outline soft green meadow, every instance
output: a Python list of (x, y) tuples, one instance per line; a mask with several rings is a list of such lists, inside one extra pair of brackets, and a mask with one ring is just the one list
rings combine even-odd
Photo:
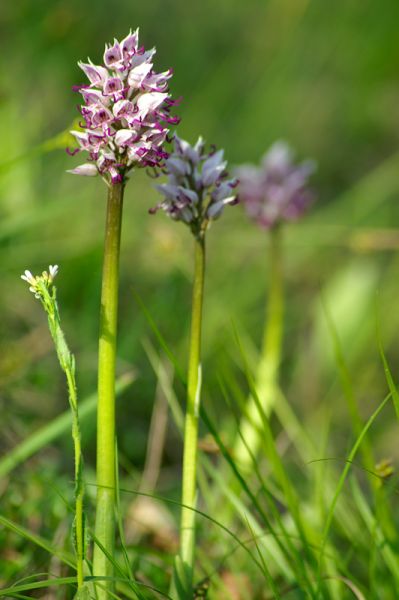
[[(75, 360), (84, 471), (87, 555), (84, 570), (88, 598), (96, 598), (91, 570), (96, 500), (96, 398), (100, 292), (106, 196), (101, 180), (67, 175), (73, 161), (65, 152), (78, 101), (70, 86), (85, 80), (75, 63), (81, 59), (100, 60), (104, 43), (138, 26), (146, 48), (156, 44), (159, 69), (175, 68), (171, 86), (174, 98), (181, 95), (179, 135), (194, 143), (199, 133), (225, 150), (230, 166), (258, 161), (275, 139), (285, 139), (296, 149), (299, 160), (311, 156), (319, 165), (312, 182), (318, 201), (299, 223), (285, 226), (280, 239), (284, 299), (281, 358), (274, 380), (271, 409), (255, 411), (260, 446), (241, 433), (249, 401), (258, 409), (265, 391), (259, 384), (258, 368), (271, 280), (270, 235), (249, 222), (241, 206), (229, 209), (208, 231), (202, 342), (202, 384), (193, 597), (212, 600), (325, 599), (396, 600), (399, 588), (398, 448), (399, 422), (398, 368), (399, 364), (399, 39), (397, 33), (399, 5), (395, 0), (340, 0), (330, 6), (317, 0), (221, 0), (119, 3), (22, 1), (1, 6), (0, 149), (0, 408), (0, 598), (72, 599), (76, 592), (76, 562), (73, 539), (75, 505), (74, 458), (68, 391), (42, 308), (19, 277), (27, 268), (36, 274), (56, 263), (61, 269), (56, 281), (62, 329)], [(162, 215), (147, 214), (160, 198), (143, 170), (135, 172), (126, 188), (121, 246), (116, 384), (116, 414), (118, 477), (116, 500), (116, 548), (108, 559), (113, 564), (111, 598), (134, 599), (170, 598), (170, 582), (179, 545), (183, 436), (193, 271), (193, 242), (189, 230)]]

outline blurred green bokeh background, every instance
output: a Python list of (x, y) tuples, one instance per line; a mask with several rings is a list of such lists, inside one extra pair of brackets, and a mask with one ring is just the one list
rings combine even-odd
[[(106, 190), (102, 181), (71, 176), (65, 172), (80, 160), (68, 156), (62, 148), (47, 152), (43, 143), (64, 131), (75, 120), (78, 98), (70, 87), (85, 80), (76, 63), (90, 55), (94, 62), (101, 61), (104, 43), (125, 36), (129, 29), (140, 25), (142, 44), (157, 47), (157, 69), (175, 68), (171, 86), (174, 97), (183, 96), (179, 134), (193, 142), (199, 134), (225, 150), (229, 163), (257, 162), (270, 144), (280, 137), (290, 142), (301, 157), (314, 157), (319, 165), (313, 184), (319, 200), (305, 220), (286, 229), (287, 313), (282, 385), (294, 408), (312, 431), (321, 433), (332, 424), (329, 455), (342, 456), (350, 443), (350, 430), (332, 353), (332, 345), (320, 304), (320, 289), (334, 319), (353, 377), (362, 414), (366, 417), (387, 392), (375, 334), (376, 304), (379, 308), (383, 340), (394, 370), (398, 363), (399, 133), (399, 3), (395, 0), (336, 0), (209, 0), (99, 1), (19, 0), (1, 3), (0, 16), (2, 59), (0, 66), (0, 271), (1, 275), (0, 320), (1, 451), (5, 451), (68, 407), (63, 378), (58, 368), (41, 309), (18, 277), (26, 267), (37, 273), (51, 264), (59, 264), (58, 292), (66, 335), (77, 359), (80, 397), (95, 390), (99, 299)], [(154, 337), (133, 296), (133, 289), (140, 295), (169, 344), (185, 367), (189, 318), (192, 246), (189, 232), (163, 215), (149, 216), (147, 210), (157, 202), (157, 195), (144, 171), (135, 173), (127, 188), (122, 242), (119, 357), (118, 372), (135, 369), (138, 382), (117, 402), (120, 451), (140, 471), (157, 380), (143, 347), (143, 340)], [(229, 414), (217, 386), (217, 371), (237, 368), (231, 321), (236, 323), (255, 362), (262, 331), (267, 280), (267, 235), (247, 221), (240, 206), (229, 209), (210, 231), (206, 291), (204, 346), (205, 401), (228, 435)], [(391, 408), (375, 427), (373, 440), (378, 454), (399, 459)], [(160, 484), (165, 490), (177, 485), (181, 450), (177, 433), (171, 426), (165, 450), (165, 469)], [(31, 462), (25, 468), (38, 469), (42, 459), (69, 474), (71, 465), (69, 437)], [(84, 429), (87, 463), (94, 464), (94, 423)]]

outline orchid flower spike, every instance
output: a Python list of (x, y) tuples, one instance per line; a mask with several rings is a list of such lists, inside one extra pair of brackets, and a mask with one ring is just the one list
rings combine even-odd
[(154, 186), (164, 197), (163, 201), (150, 210), (152, 214), (161, 209), (165, 211), (169, 217), (175, 220), (182, 221), (188, 225), (196, 236), (205, 232), (210, 223), (221, 215), (225, 206), (237, 204), (237, 195), (235, 189), (238, 183), (236, 179), (229, 179), (226, 170), (227, 162), (224, 158), (224, 150), (205, 152), (205, 141), (200, 137), (194, 146), (174, 135), (174, 152), (166, 159), (164, 172), (168, 175), (168, 182)]
[(314, 199), (314, 193), (308, 188), (308, 179), (316, 169), (315, 161), (307, 160), (297, 165), (294, 161), (294, 153), (288, 144), (283, 141), (276, 141), (264, 156), (260, 167), (249, 165), (243, 165), (234, 171), (239, 179), (238, 195), (249, 217), (265, 229), (270, 229), (285, 221), (296, 221), (304, 214)]
[(168, 88), (168, 81), (172, 75), (171, 69), (158, 74), (153, 68), (153, 58), (156, 52), (155, 48), (147, 51), (139, 43), (138, 30), (129, 33), (120, 43), (116, 40), (110, 45), (106, 45), (102, 65), (97, 67), (89, 59), (87, 63), (79, 62), (79, 66), (88, 78), (90, 83), (73, 88), (83, 96), (83, 105), (79, 107), (82, 118), (79, 131), (71, 131), (77, 142), (78, 148), (68, 153), (73, 154), (83, 151), (88, 152), (88, 161), (67, 172), (75, 174), (89, 176), (101, 175), (108, 185), (125, 181), (130, 170), (135, 167), (161, 166), (167, 155), (162, 148), (169, 131), (166, 124), (177, 124), (179, 119), (170, 115), (171, 108), (179, 102), (171, 99)]

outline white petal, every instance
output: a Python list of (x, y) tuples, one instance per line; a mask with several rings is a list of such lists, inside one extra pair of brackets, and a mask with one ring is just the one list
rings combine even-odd
[(137, 105), (139, 109), (143, 116), (147, 115), (149, 112), (154, 110), (160, 106), (169, 95), (166, 93), (150, 92), (152, 93), (145, 93), (139, 96), (137, 100)]
[(154, 56), (156, 52), (156, 48), (153, 48), (147, 51), (146, 51), (142, 54), (137, 54), (133, 56), (130, 60), (131, 68), (133, 68), (144, 63), (151, 61), (152, 57)]
[(25, 270), (23, 275), (21, 275), (21, 279), (22, 279), (32, 285), (36, 284), (36, 280), (32, 273), (28, 270)]
[(58, 265), (49, 265), (49, 273), (52, 279), (57, 275), (58, 271)]
[(130, 87), (138, 88), (142, 83), (145, 78), (149, 73), (153, 67), (153, 63), (144, 63), (137, 66), (130, 71), (128, 77), (128, 83)]
[(71, 170), (67, 170), (68, 173), (86, 176), (94, 176), (98, 175), (98, 171), (96, 166), (92, 163), (86, 163), (76, 167), (76, 168)]
[(103, 83), (108, 76), (108, 71), (104, 67), (95, 65), (89, 59), (89, 63), (78, 62), (78, 66), (82, 69), (92, 84), (96, 84)]
[(207, 211), (207, 216), (210, 218), (218, 218), (221, 214), (223, 210), (224, 206), (233, 202), (236, 200), (236, 196), (232, 196), (228, 197), (211, 204)]
[(135, 132), (129, 129), (120, 129), (122, 130), (118, 130), (114, 138), (115, 144), (118, 146), (123, 146), (130, 141), (135, 134)]

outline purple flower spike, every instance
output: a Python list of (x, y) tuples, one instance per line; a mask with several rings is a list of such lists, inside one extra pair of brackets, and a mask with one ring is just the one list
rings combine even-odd
[(167, 155), (162, 148), (168, 137), (169, 130), (165, 124), (178, 122), (178, 118), (170, 116), (170, 109), (176, 104), (170, 97), (168, 89), (168, 81), (172, 75), (172, 70), (157, 74), (153, 69), (153, 60), (155, 49), (147, 51), (138, 44), (138, 30), (131, 32), (119, 43), (116, 39), (112, 45), (106, 45), (104, 55), (104, 65), (100, 66), (95, 65), (90, 61), (78, 64), (89, 80), (89, 85), (74, 86), (81, 95), (84, 103), (78, 107), (83, 118), (81, 123), (82, 131), (71, 131), (78, 144), (77, 152), (86, 151), (88, 155), (88, 162), (67, 172), (89, 176), (100, 174), (109, 185), (126, 181), (129, 171), (135, 167), (163, 167)]
[(165, 171), (168, 175), (168, 182), (154, 186), (164, 197), (163, 201), (149, 211), (151, 215), (160, 209), (164, 210), (171, 218), (188, 224), (196, 237), (202, 235), (212, 221), (218, 218), (222, 213), (225, 206), (237, 204), (237, 195), (235, 191), (237, 180), (227, 178), (226, 168), (227, 163), (224, 159), (223, 150), (210, 153), (205, 152), (205, 144), (201, 136), (194, 146), (174, 135), (174, 151), (165, 161)]
[(308, 180), (317, 167), (313, 160), (307, 160), (299, 164), (295, 164), (293, 151), (288, 144), (282, 141), (275, 142), (264, 156), (260, 168), (252, 165), (243, 165), (235, 170), (239, 180), (238, 193), (240, 201), (242, 202), (249, 217), (255, 221), (264, 229), (270, 229), (285, 221), (294, 221), (299, 219), (306, 211), (314, 199), (314, 194), (308, 187)]

